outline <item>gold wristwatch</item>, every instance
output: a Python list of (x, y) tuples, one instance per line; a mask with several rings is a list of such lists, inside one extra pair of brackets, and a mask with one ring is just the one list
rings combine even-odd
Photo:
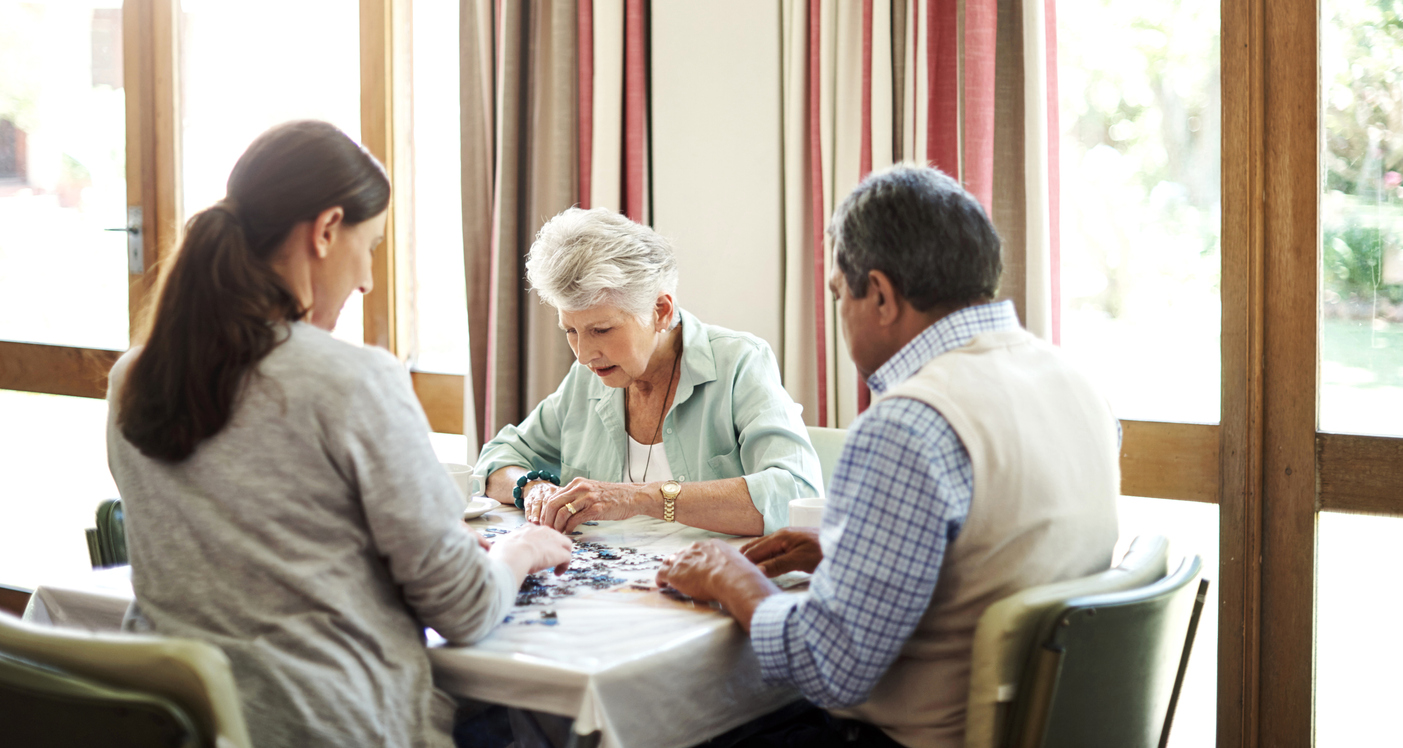
[(682, 487), (680, 483), (671, 480), (664, 483), (661, 487), (661, 491), (664, 501), (664, 508), (663, 519), (667, 522), (675, 522), (675, 500), (680, 493)]

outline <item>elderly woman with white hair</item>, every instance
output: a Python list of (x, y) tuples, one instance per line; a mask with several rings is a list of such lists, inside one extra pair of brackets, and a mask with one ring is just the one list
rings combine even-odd
[(487, 495), (523, 507), (530, 521), (568, 532), (586, 520), (618, 520), (643, 515), (733, 535), (760, 535), (786, 526), (790, 499), (821, 495), (821, 469), (796, 405), (783, 388), (770, 346), (756, 336), (705, 324), (676, 305), (677, 263), (670, 243), (653, 231), (609, 210), (571, 208), (551, 219), (539, 232), (526, 264), (528, 280), (545, 302), (558, 309), (560, 325), (577, 359), (559, 387), (518, 425), (507, 425), (484, 447), (475, 471), (488, 476)]

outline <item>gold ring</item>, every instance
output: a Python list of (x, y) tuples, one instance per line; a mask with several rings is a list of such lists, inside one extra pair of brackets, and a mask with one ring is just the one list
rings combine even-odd
[(579, 510), (574, 507), (572, 502), (567, 504), (565, 507), (570, 511), (572, 515), (576, 514)]

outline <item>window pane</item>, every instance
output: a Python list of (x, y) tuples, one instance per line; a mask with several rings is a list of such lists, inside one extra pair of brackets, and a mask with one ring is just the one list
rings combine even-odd
[(413, 5), (413, 108), (415, 152), (414, 217), (418, 343), (414, 363), (418, 370), (464, 374), (469, 368), (468, 330), (461, 211), (458, 2), (418, 3)]
[(1321, 4), (1321, 96), (1324, 133), (1322, 160), (1322, 272), (1320, 380), (1320, 428), (1327, 431), (1403, 436), (1403, 185), (1403, 126), (1397, 115), (1403, 108), (1403, 18), (1391, 2), (1383, 0), (1327, 0)]
[(1389, 745), (1398, 743), (1397, 708), (1403, 701), (1403, 686), (1396, 674), (1403, 670), (1403, 642), (1396, 633), (1403, 615), (1403, 602), (1389, 583), (1403, 575), (1403, 560), (1398, 547), (1398, 538), (1403, 535), (1403, 519), (1321, 512), (1318, 527), (1316, 605), (1316, 745), (1325, 748), (1340, 746)]
[(1219, 4), (1216, 0), (1061, 0), (1057, 5), (1060, 130), (1061, 346), (1096, 380), (1121, 418), (1217, 423), (1220, 404), (1220, 246), (1220, 157)]
[(0, 339), (123, 350), (129, 343), (128, 283), (125, 233), (103, 231), (126, 226), (125, 141), (125, 107), (122, 74), (121, 0), (28, 3), (0, 0)]
[[(229, 171), (252, 140), (270, 126), (294, 119), (328, 120), (358, 140), (360, 130), (359, 5), (355, 0), (241, 0), (181, 0), (183, 205), (187, 217), (224, 197)], [(359, 294), (340, 316), (336, 336), (358, 343), (363, 339)]]
[(1169, 572), (1173, 571), (1184, 556), (1199, 555), (1203, 562), (1203, 576), (1210, 581), (1209, 603), (1204, 606), (1171, 731), (1170, 748), (1194, 748), (1214, 745), (1216, 741), (1216, 683), (1218, 612), (1215, 602), (1219, 597), (1219, 512), (1216, 504), (1122, 496), (1119, 501), (1120, 539), (1116, 552), (1117, 561), (1136, 536), (1161, 534), (1169, 538)]
[(95, 526), (95, 511), (102, 500), (119, 496), (107, 467), (105, 441), (107, 409), (105, 400), (37, 394), (0, 390), (0, 477), (0, 517), (0, 583), (32, 588), (42, 581), (91, 568), (84, 529)]

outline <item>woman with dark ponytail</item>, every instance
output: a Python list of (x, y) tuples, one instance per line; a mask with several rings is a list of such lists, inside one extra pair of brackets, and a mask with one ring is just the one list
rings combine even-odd
[(120, 358), (109, 376), (108, 461), (124, 502), (136, 600), (127, 616), (128, 629), (205, 639), (222, 647), (233, 665), (253, 743), (263, 748), (279, 746), (450, 745), (451, 701), (434, 691), (421, 628), (427, 624), (457, 644), (476, 641), (504, 619), (526, 574), (569, 562), (570, 542), (554, 530), (533, 526), (488, 545), (459, 520), (463, 502), (429, 445), (427, 423), (402, 365), (386, 352), (339, 342), (328, 334), (350, 292), (371, 290), (371, 254), (382, 238), (391, 188), (383, 168), (369, 153), (329, 123), (305, 121), (279, 125), (255, 139), (229, 175), (226, 198), (194, 216), (159, 292), (146, 341)]

